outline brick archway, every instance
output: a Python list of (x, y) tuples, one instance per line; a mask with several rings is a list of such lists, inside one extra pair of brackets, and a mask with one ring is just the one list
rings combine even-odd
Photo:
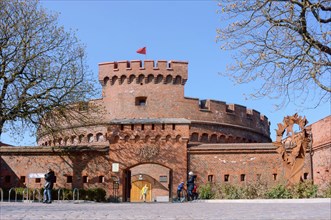
[(124, 200), (132, 202), (143, 202), (140, 193), (143, 186), (147, 184), (148, 190), (146, 202), (171, 201), (172, 194), (173, 188), (172, 190), (173, 180), (172, 176), (173, 170), (163, 165), (155, 163), (144, 163), (142, 164), (137, 164), (126, 169), (126, 181), (127, 183), (124, 190), (125, 192), (125, 196)]

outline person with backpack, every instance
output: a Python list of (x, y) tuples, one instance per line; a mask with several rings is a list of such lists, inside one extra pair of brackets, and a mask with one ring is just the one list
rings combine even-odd
[(189, 178), (187, 182), (188, 197), (188, 201), (193, 200), (194, 200), (193, 193), (194, 185), (195, 185), (194, 183), (196, 176), (195, 177), (192, 171), (190, 171), (189, 174)]
[(45, 174), (45, 180), (46, 180), (44, 188), (44, 198), (43, 203), (52, 203), (52, 193), (53, 185), (55, 181), (55, 176), (54, 172), (50, 167), (48, 170), (48, 173)]

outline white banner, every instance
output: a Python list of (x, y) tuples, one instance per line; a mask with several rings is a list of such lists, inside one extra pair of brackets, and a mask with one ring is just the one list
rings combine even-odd
[(44, 178), (45, 174), (46, 173), (30, 173), (28, 176), (28, 178)]

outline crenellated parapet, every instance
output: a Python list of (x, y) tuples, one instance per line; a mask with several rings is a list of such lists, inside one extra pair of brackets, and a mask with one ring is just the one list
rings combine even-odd
[(182, 61), (167, 61), (161, 60), (157, 61), (151, 60), (147, 60), (143, 61), (139, 60), (133, 60), (131, 61), (105, 62), (99, 64), (99, 81), (102, 86), (108, 85), (123, 84), (129, 84), (134, 83), (138, 84), (153, 83), (157, 84), (161, 83), (166, 84), (179, 84), (184, 85), (187, 80), (188, 76), (188, 62)]
[(244, 123), (246, 120), (258, 122), (263, 124), (267, 127), (269, 127), (269, 122), (267, 117), (259, 112), (253, 109), (248, 108), (245, 106), (240, 105), (236, 104), (232, 104), (221, 101), (206, 99), (208, 100), (200, 100), (199, 103), (199, 107), (200, 111), (206, 112), (210, 112), (211, 114), (220, 115), (220, 113), (223, 117), (221, 118), (230, 118), (228, 119), (232, 121), (233, 124), (233, 118), (243, 119), (242, 120)]
[(202, 100), (186, 98), (191, 104), (191, 109), (195, 106), (195, 111), (191, 110), (187, 117), (192, 121), (191, 130), (191, 136), (190, 141), (197, 143), (199, 142), (210, 143), (231, 143), (238, 142), (236, 143), (255, 142), (270, 142), (270, 123), (267, 117), (254, 109), (250, 109), (244, 106), (235, 104), (230, 104), (222, 101), (212, 100)]

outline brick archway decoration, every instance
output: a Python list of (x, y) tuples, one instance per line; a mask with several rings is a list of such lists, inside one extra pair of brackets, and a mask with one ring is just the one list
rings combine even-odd
[[(287, 182), (287, 187), (290, 187), (299, 182), (302, 181), (303, 170), (305, 158), (307, 147), (311, 139), (310, 135), (310, 131), (305, 127), (308, 122), (304, 116), (303, 118), (296, 113), (292, 116), (287, 116), (283, 118), (283, 123), (278, 123), (278, 128), (276, 131), (276, 141), (272, 143), (277, 147), (277, 151), (281, 156), (283, 161), (283, 165), (285, 170), (285, 178)], [(299, 125), (300, 131), (294, 134), (293, 128), (294, 124)], [(283, 140), (283, 134), (286, 132), (287, 137)]]

